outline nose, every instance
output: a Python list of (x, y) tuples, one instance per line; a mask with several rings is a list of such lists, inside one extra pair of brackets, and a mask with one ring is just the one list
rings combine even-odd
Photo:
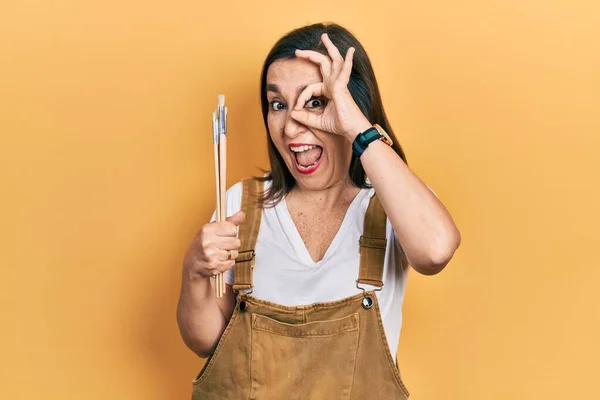
[(287, 114), (285, 123), (284, 128), (284, 134), (289, 137), (292, 138), (297, 136), (305, 130), (305, 126), (300, 123), (293, 118), (291, 116), (291, 112), (288, 112)]

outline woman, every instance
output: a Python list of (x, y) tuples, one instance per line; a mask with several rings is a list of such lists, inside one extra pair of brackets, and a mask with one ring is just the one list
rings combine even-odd
[[(228, 221), (206, 223), (192, 241), (184, 262), (182, 287), (177, 316), (182, 336), (188, 347), (201, 357), (210, 357), (194, 382), (194, 399), (377, 399), (408, 398), (407, 391), (394, 364), (401, 323), (401, 309), (409, 264), (417, 272), (431, 276), (444, 268), (460, 244), (460, 234), (446, 209), (431, 190), (408, 168), (404, 154), (385, 116), (376, 80), (367, 54), (355, 37), (337, 24), (316, 24), (291, 31), (276, 43), (264, 63), (261, 82), (262, 109), (267, 132), (271, 171), (263, 177), (243, 181), (228, 189), (227, 204)], [(211, 276), (225, 271), (227, 287), (226, 296), (216, 299)]]

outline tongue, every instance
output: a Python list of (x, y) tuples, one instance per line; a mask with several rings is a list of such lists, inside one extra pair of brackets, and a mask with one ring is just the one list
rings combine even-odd
[(320, 157), (322, 153), (322, 148), (318, 146), (314, 148), (303, 152), (297, 153), (297, 160), (300, 165), (305, 166), (309, 166), (315, 163)]

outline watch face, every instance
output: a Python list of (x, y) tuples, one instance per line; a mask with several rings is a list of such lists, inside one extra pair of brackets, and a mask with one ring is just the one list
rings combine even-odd
[(376, 124), (375, 124), (373, 125), (376, 129), (376, 130), (384, 137), (380, 139), (389, 146), (392, 146), (393, 142), (390, 137), (380, 125)]

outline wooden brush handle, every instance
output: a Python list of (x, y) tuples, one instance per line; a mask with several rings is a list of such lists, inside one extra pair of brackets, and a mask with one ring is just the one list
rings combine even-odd
[(223, 221), (226, 219), (226, 147), (226, 135), (220, 135), (219, 156), (219, 166), (221, 190), (220, 196), (221, 204), (221, 217)]
[[(226, 135), (220, 135), (219, 154), (219, 164), (221, 191), (221, 197), (220, 195), (221, 205), (220, 207), (221, 211), (221, 217), (222, 221), (226, 221), (226, 169), (227, 163), (226, 154), (227, 144)], [(219, 280), (219, 291), (220, 295), (217, 297), (222, 297), (225, 292), (226, 288), (224, 278), (224, 273), (218, 274)]]

